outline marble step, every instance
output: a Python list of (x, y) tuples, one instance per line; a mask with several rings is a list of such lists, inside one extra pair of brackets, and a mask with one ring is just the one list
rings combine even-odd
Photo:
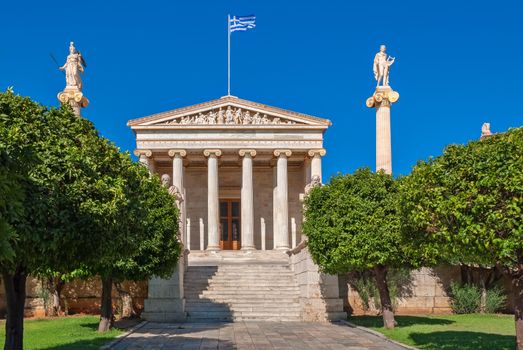
[(241, 289), (242, 290), (254, 290), (265, 291), (263, 290), (272, 291), (285, 291), (290, 290), (299, 291), (299, 288), (289, 283), (284, 285), (262, 284), (236, 284), (230, 283), (226, 284), (218, 283), (213, 283), (208, 285), (204, 288), (190, 288), (193, 290), (198, 290), (202, 291), (207, 290), (224, 290), (224, 291)]
[[(249, 305), (263, 305), (267, 304), (278, 305), (289, 305), (295, 303), (299, 303), (299, 297), (297, 296), (292, 298), (286, 297), (271, 297), (255, 299), (256, 298), (240, 299), (234, 297), (228, 298), (224, 298), (218, 303), (223, 304), (224, 303), (232, 305), (240, 305), (244, 304)], [(186, 304), (190, 304), (194, 305), (199, 304), (205, 304), (209, 305), (216, 304), (217, 302), (213, 300), (206, 298), (200, 298), (186, 297)]]
[(241, 312), (264, 312), (278, 314), (283, 310), (287, 312), (300, 312), (300, 306), (290, 306), (284, 307), (280, 306), (276, 307), (260, 306), (261, 307), (247, 306), (236, 306), (224, 307), (215, 307), (211, 308), (207, 307), (202, 307), (186, 306), (186, 312), (201, 312), (205, 311), (207, 312), (211, 311), (216, 312), (220, 311)]
[(190, 318), (201, 318), (216, 319), (232, 317), (247, 317), (256, 318), (279, 317), (300, 317), (300, 311), (290, 311), (268, 312), (258, 311), (254, 312), (248, 311), (237, 312), (229, 311), (193, 311), (191, 312), (187, 312), (187, 316)]

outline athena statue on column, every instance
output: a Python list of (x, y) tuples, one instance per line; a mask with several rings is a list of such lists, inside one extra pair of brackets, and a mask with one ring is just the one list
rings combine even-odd
[(74, 42), (70, 42), (69, 50), (69, 54), (67, 58), (66, 62), (63, 66), (59, 68), (61, 71), (65, 71), (66, 79), (66, 87), (75, 88), (81, 91), (82, 89), (82, 84), (81, 73), (82, 75), (86, 66), (85, 62), (80, 52), (75, 49)]

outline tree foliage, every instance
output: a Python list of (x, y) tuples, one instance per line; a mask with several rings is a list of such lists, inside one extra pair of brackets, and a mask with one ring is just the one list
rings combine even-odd
[[(23, 315), (25, 300), (25, 282), (28, 275), (69, 274), (78, 269), (96, 271), (93, 267), (112, 266), (128, 259), (136, 259), (140, 252), (149, 253), (158, 259), (179, 255), (179, 244), (174, 237), (177, 231), (177, 217), (174, 202), (156, 179), (151, 179), (145, 169), (132, 161), (129, 154), (122, 154), (116, 146), (99, 136), (92, 123), (74, 115), (68, 106), (49, 109), (31, 100), (8, 91), (0, 94), (0, 156), (8, 161), (0, 163), (0, 188), (2, 192), (0, 203), (0, 264), (7, 298), (6, 349), (21, 349), (23, 342)], [(160, 274), (173, 267), (169, 266), (157, 269)], [(147, 228), (152, 216), (158, 222)], [(162, 214), (169, 215), (168, 219), (158, 218)], [(8, 194), (13, 201), (4, 201)]]
[(378, 265), (397, 266), (405, 266), (405, 260), (402, 251), (400, 221), (398, 213), (398, 184), (391, 176), (383, 173), (372, 173), (369, 168), (358, 169), (353, 175), (338, 175), (332, 178), (328, 184), (312, 190), (305, 200), (305, 206), (303, 230), (308, 238), (308, 246), (313, 259), (326, 272), (332, 274), (372, 268)]
[(387, 283), (387, 268), (413, 265), (415, 262), (404, 253), (401, 231), (401, 218), (399, 212), (398, 181), (383, 172), (373, 173), (367, 168), (363, 168), (350, 175), (339, 175), (334, 177), (325, 186), (316, 188), (306, 197), (303, 230), (308, 238), (308, 246), (313, 260), (326, 272), (332, 274), (357, 270), (371, 270), (375, 277), (380, 296), (385, 327), (394, 327), (393, 308)]
[(402, 205), (405, 215), (405, 227), (411, 238), (419, 241), (425, 255), (435, 261), (440, 260), (451, 262), (469, 262), (488, 265), (499, 265), (516, 271), (523, 260), (523, 128), (519, 128), (478, 141), (471, 142), (467, 145), (450, 145), (445, 150), (443, 156), (418, 163), (404, 183)]
[(405, 178), (402, 205), (405, 215), (405, 232), (420, 249), (424, 257), (433, 261), (462, 262), (472, 264), (501, 267), (510, 277), (515, 291), (516, 327), (518, 342), (518, 349), (523, 349), (523, 128), (516, 128), (502, 134), (496, 134), (478, 141), (471, 142), (466, 145), (452, 145), (447, 147), (442, 156), (418, 163), (409, 177)]

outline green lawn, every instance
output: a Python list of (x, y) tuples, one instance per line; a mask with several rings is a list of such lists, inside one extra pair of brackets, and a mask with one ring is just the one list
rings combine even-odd
[(382, 318), (375, 316), (357, 316), (349, 317), (349, 321), (355, 324), (373, 329), (382, 333), (391, 339), (425, 350), (483, 350), (514, 349), (515, 341), (515, 329), (513, 315), (488, 315), (473, 314), (469, 315), (421, 316), (395, 316), (399, 326), (392, 330), (382, 328)]
[[(71, 317), (67, 317), (48, 319), (25, 320), (24, 325), (24, 350), (42, 349), (55, 350), (76, 350), (97, 349), (102, 345), (110, 341), (123, 331), (114, 329), (104, 335), (97, 332), (99, 317), (95, 316), (75, 316)], [(5, 321), (0, 321), (0, 334), (1, 338), (0, 342), (1, 348), (3, 348), (5, 337)]]

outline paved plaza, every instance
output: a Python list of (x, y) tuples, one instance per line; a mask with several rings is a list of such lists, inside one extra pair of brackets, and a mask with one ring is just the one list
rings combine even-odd
[(130, 334), (111, 347), (112, 350), (135, 349), (160, 349), (207, 350), (214, 349), (241, 350), (245, 349), (260, 350), (290, 349), (311, 350), (335, 350), (339, 349), (360, 350), (372, 349), (389, 350), (400, 350), (404, 348), (365, 331), (339, 323), (283, 322), (237, 322), (233, 323), (179, 323), (173, 324), (147, 323)]

